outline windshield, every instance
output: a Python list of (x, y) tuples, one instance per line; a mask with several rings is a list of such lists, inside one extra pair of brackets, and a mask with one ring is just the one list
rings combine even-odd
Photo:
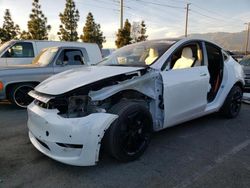
[(10, 42), (6, 42), (0, 46), (0, 54), (8, 47), (14, 42), (12, 41), (8, 41)]
[(47, 66), (53, 59), (58, 50), (58, 48), (48, 48), (43, 50), (34, 58), (34, 61), (33, 59), (32, 64), (35, 64), (41, 66)]
[(248, 56), (244, 58), (240, 61), (240, 64), (246, 66), (250, 66), (250, 56)]
[(156, 40), (154, 41), (150, 41), (142, 42), (126, 46), (116, 51), (112, 54), (99, 63), (99, 65), (104, 65), (123, 66), (147, 66), (152, 64), (168, 50), (170, 46), (175, 42), (177, 41)]

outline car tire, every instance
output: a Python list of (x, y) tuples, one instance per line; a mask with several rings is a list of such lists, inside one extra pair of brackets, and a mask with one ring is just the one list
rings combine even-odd
[(22, 108), (26, 108), (33, 100), (33, 98), (28, 95), (28, 92), (34, 89), (35, 85), (36, 84), (28, 83), (24, 83), (22, 84), (17, 84), (13, 86), (10, 90), (9, 97), (10, 101), (18, 107)]
[(235, 85), (230, 91), (220, 111), (222, 115), (228, 118), (233, 118), (237, 117), (239, 113), (241, 108), (241, 104), (243, 95), (243, 92), (240, 86)]
[(149, 144), (151, 139), (152, 129), (152, 118), (150, 113), (146, 107), (140, 103), (128, 101), (123, 101), (114, 105), (109, 111), (109, 113), (116, 114), (118, 115), (118, 118), (114, 121), (106, 132), (104, 139), (104, 147), (109, 154), (113, 157), (122, 162), (127, 162), (135, 160), (139, 158), (144, 152), (147, 148)]

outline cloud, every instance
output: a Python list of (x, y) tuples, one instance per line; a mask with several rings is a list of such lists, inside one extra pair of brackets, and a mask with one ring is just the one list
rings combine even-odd
[(150, 27), (149, 29), (148, 27), (147, 35), (149, 35), (149, 39), (153, 39), (168, 38), (175, 38), (180, 36), (181, 34), (182, 36), (182, 30), (168, 27), (164, 27), (158, 28), (160, 27)]

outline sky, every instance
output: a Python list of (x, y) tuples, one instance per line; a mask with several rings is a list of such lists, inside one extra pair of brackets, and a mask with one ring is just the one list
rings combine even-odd
[[(145, 21), (147, 28), (147, 34), (150, 39), (178, 37), (184, 35), (185, 25), (185, 18), (186, 12), (185, 8), (187, 3), (191, 3), (190, 7), (188, 23), (188, 34), (195, 33), (220, 32), (239, 32), (245, 30), (247, 26), (243, 24), (250, 21), (250, 0), (167, 0), (124, 0), (124, 20), (127, 18), (131, 22), (138, 22)], [(94, 16), (96, 23), (99, 23), (106, 39), (106, 43), (104, 44), (104, 48), (111, 48), (115, 47), (115, 39), (117, 31), (120, 25), (119, 4), (119, 0), (74, 0), (77, 8), (80, 13), (80, 20), (78, 23), (78, 35), (82, 34), (82, 31), (88, 12), (92, 12)], [(0, 28), (3, 22), (4, 10), (6, 9), (10, 9), (13, 21), (20, 26), (21, 30), (27, 30), (27, 23), (32, 7), (32, 0), (0, 0)], [(64, 11), (65, 4), (65, 0), (40, 0), (42, 10), (52, 28), (49, 34), (49, 39), (54, 40), (58, 40), (57, 34), (60, 24), (59, 13)]]

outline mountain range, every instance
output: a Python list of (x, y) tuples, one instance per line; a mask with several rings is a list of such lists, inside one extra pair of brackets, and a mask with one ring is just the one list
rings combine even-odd
[[(234, 51), (245, 51), (246, 45), (246, 41), (247, 33), (246, 31), (243, 31), (234, 33), (224, 32), (216, 32), (212, 33), (196, 34), (191, 34), (187, 36), (198, 38), (206, 39), (210, 41), (214, 42), (222, 47), (227, 50)], [(250, 49), (250, 44), (248, 44), (248, 52)]]

